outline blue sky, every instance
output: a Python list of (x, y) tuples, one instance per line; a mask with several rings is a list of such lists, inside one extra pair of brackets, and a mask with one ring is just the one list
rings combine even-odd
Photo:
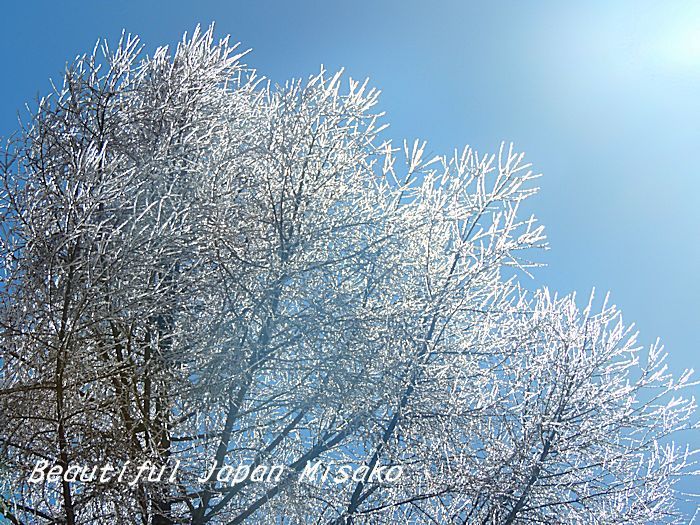
[(352, 1), (341, 2), (235, 1), (173, 2), (6, 2), (0, 16), (2, 68), (0, 87), (0, 136), (15, 130), (17, 109), (49, 89), (48, 77), (59, 79), (66, 60), (91, 49), (99, 36), (116, 39), (123, 28), (141, 36), (148, 49), (178, 40), (184, 30), (216, 21), (218, 35), (228, 34), (254, 50), (246, 61), (276, 82), (316, 72), (321, 64), (331, 69), (343, 66), (353, 78), (369, 76), (373, 85), (380, 88), (392, 138), (427, 139), (432, 153), (448, 152), (467, 143), (481, 150), (495, 150), (501, 140), (513, 141), (544, 175), (533, 209), (546, 225), (552, 249), (543, 257), (550, 267), (536, 273), (539, 282), (563, 293), (578, 289), (584, 297), (594, 285), (600, 293), (609, 290), (628, 321), (637, 322), (643, 342), (660, 336), (671, 353), (670, 363), (675, 370), (692, 367), (700, 371), (700, 176), (700, 75), (700, 3), (689, 1), (482, 2)]

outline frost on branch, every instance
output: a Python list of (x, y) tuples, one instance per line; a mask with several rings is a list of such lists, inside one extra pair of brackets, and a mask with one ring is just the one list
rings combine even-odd
[[(485, 156), (468, 147), (449, 156), (427, 156), (424, 142), (395, 146), (381, 139), (381, 116), (373, 110), (379, 93), (364, 83), (325, 73), (274, 87), (243, 65), (243, 53), (208, 30), (145, 57), (136, 38), (124, 37), (114, 49), (103, 43), (68, 69), (63, 84), (43, 100), (6, 149), (0, 198), (2, 258), (0, 296), (0, 450), (5, 484), (0, 490), (0, 512), (12, 523), (196, 524), (277, 523), (680, 523), (673, 483), (692, 469), (691, 454), (670, 439), (691, 424), (694, 403), (679, 396), (689, 376), (675, 380), (665, 371), (661, 348), (639, 349), (614, 308), (579, 310), (573, 297), (526, 296), (517, 284), (545, 244), (542, 226), (518, 212), (523, 201), (535, 193), (531, 168), (511, 146)], [(48, 483), (29, 483), (32, 471), (41, 460), (66, 471), (71, 465), (179, 465), (172, 479), (152, 483), (82, 482), (64, 478)], [(340, 465), (376, 472), (400, 465), (404, 474), (392, 482), (367, 475), (336, 484), (303, 473)], [(226, 482), (222, 473), (239, 464), (283, 467), (275, 478)], [(214, 473), (210, 481), (198, 481), (207, 470)]]

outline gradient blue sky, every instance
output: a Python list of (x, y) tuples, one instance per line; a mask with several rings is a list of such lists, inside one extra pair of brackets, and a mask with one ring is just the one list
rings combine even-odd
[(229, 34), (254, 51), (246, 61), (275, 82), (316, 72), (321, 64), (331, 69), (342, 66), (355, 78), (368, 76), (383, 92), (382, 102), (393, 138), (428, 139), (432, 153), (447, 152), (466, 143), (494, 151), (501, 140), (513, 141), (544, 175), (534, 208), (547, 228), (552, 249), (544, 256), (549, 267), (536, 273), (538, 281), (562, 293), (577, 289), (584, 297), (594, 285), (599, 292), (611, 290), (613, 302), (622, 308), (627, 320), (637, 322), (643, 342), (660, 336), (670, 351), (672, 368), (700, 367), (700, 186), (698, 154), (700, 143), (700, 3), (689, 1), (482, 2), (352, 1), (341, 2), (225, 1), (176, 2), (35, 1), (5, 2), (0, 13), (1, 70), (0, 136), (15, 130), (17, 109), (49, 89), (48, 77), (59, 78), (67, 60), (92, 48), (98, 36), (116, 39), (123, 28), (141, 36), (148, 49), (178, 40), (184, 30), (216, 21), (218, 35)]

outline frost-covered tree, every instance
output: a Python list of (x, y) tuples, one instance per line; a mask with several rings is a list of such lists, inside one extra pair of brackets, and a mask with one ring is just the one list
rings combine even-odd
[[(242, 54), (225, 39), (215, 43), (212, 29), (185, 37), (172, 53), (166, 46), (145, 57), (136, 38), (124, 37), (113, 50), (103, 43), (68, 69), (63, 84), (42, 101), (6, 149), (0, 198), (2, 256), (0, 298), (0, 454), (5, 484), (0, 490), (0, 513), (11, 523), (119, 524), (356, 523), (682, 523), (673, 484), (692, 468), (691, 452), (673, 445), (672, 434), (692, 427), (693, 402), (676, 393), (689, 383), (689, 373), (676, 380), (666, 372), (662, 348), (641, 349), (613, 306), (577, 308), (575, 298), (524, 293), (516, 281), (545, 242), (542, 226), (518, 213), (522, 202), (535, 193), (534, 175), (522, 155), (503, 145), (496, 155), (481, 155), (467, 147), (451, 156), (424, 157), (424, 143), (396, 148), (382, 138), (381, 116), (373, 111), (379, 93), (364, 84), (325, 72), (275, 87), (241, 64)], [(39, 461), (66, 470), (72, 465), (179, 465), (172, 478), (149, 482), (58, 480), (32, 484), (31, 473)], [(231, 481), (222, 474), (238, 464), (285, 467), (262, 480)], [(334, 467), (352, 465), (353, 477), (335, 483)], [(198, 480), (209, 469), (215, 473), (211, 481)], [(393, 466), (400, 477), (382, 477)]]

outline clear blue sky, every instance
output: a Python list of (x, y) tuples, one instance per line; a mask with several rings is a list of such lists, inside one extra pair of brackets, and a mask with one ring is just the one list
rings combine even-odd
[(67, 59), (91, 49), (99, 36), (116, 39), (123, 28), (140, 35), (148, 48), (177, 41), (185, 30), (216, 20), (218, 35), (228, 34), (254, 50), (247, 62), (275, 81), (317, 72), (320, 63), (331, 69), (342, 65), (355, 78), (368, 76), (381, 90), (392, 138), (428, 139), (434, 154), (468, 143), (484, 150), (496, 148), (501, 140), (513, 141), (544, 174), (534, 208), (547, 228), (552, 249), (544, 257), (550, 267), (537, 273), (538, 281), (564, 293), (576, 289), (585, 296), (594, 285), (598, 291), (612, 290), (612, 301), (622, 308), (627, 321), (636, 321), (644, 342), (660, 336), (670, 351), (672, 368), (700, 367), (700, 161), (694, 157), (700, 152), (700, 3), (691, 1), (477, 2), (357, 1), (334, 2), (288, 1), (175, 1), (164, 2), (44, 1), (5, 2), (0, 13), (1, 70), (0, 95), (0, 136), (15, 129), (17, 109), (49, 88), (48, 77), (58, 79)]

